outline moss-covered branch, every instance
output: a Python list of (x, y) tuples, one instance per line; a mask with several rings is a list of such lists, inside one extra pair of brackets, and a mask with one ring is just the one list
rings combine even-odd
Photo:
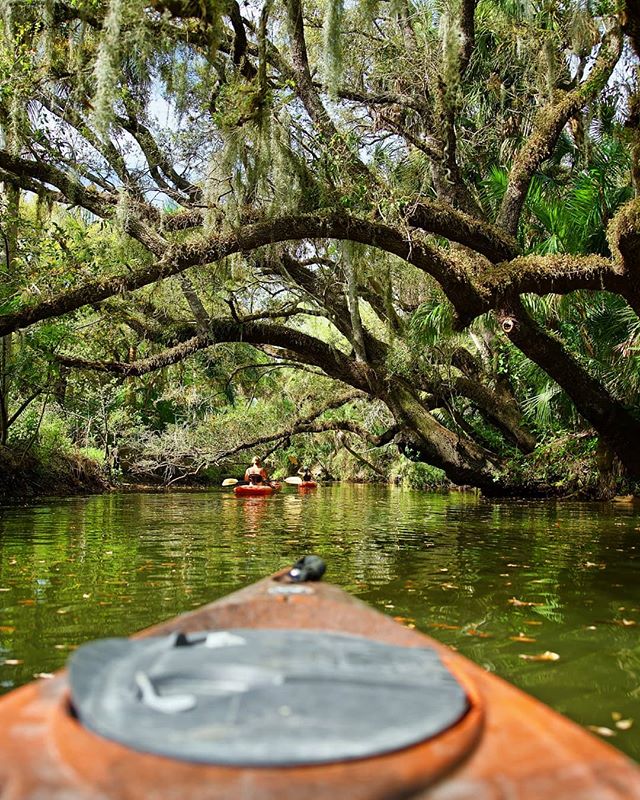
[(521, 148), (511, 168), (508, 184), (497, 220), (499, 225), (512, 235), (516, 234), (520, 217), (533, 176), (543, 163), (551, 154), (563, 129), (571, 117), (595, 98), (604, 87), (620, 57), (623, 40), (620, 28), (614, 22), (609, 31), (604, 35), (597, 58), (587, 78), (577, 87), (567, 92), (557, 92), (561, 96), (542, 108), (537, 114), (533, 123), (533, 131)]

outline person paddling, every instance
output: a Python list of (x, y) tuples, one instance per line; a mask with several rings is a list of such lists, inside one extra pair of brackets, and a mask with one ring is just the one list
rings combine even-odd
[(252, 464), (246, 471), (243, 479), (253, 485), (256, 485), (268, 482), (268, 476), (266, 471), (261, 462), (260, 458), (256, 456), (252, 460)]
[(309, 467), (303, 467), (297, 472), (301, 477), (303, 482), (310, 482), (313, 480), (311, 472)]

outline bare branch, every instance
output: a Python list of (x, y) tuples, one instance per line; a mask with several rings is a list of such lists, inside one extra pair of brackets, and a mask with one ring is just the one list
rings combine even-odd
[(322, 102), (311, 77), (304, 31), (302, 0), (287, 0), (286, 4), (288, 15), (293, 68), (296, 78), (296, 90), (310, 117), (322, 134), (335, 157), (339, 158), (346, 169), (357, 178), (365, 177), (369, 179), (373, 177), (368, 168), (349, 147), (335, 125)]
[[(390, 443), (399, 430), (397, 426), (392, 427), (380, 435), (376, 436), (355, 423), (345, 420), (336, 420), (313, 422), (316, 418), (331, 408), (337, 408), (354, 399), (358, 399), (357, 395), (349, 400), (338, 401), (315, 412), (311, 419), (299, 420), (291, 427), (278, 433), (263, 436), (237, 446), (216, 456), (216, 461), (222, 461), (239, 452), (266, 444), (285, 441), (295, 435), (312, 434), (319, 434), (337, 431), (355, 434), (373, 446), (383, 446)], [(349, 450), (348, 446), (341, 439), (341, 444)], [(358, 455), (354, 454), (358, 458), (362, 458)]]
[(460, 19), (460, 28), (462, 36), (461, 47), (459, 59), (459, 69), (461, 77), (465, 73), (472, 55), (475, 44), (475, 9), (477, 0), (461, 0)]
[(206, 310), (189, 277), (182, 272), (178, 277), (182, 291), (194, 316), (198, 328), (201, 333), (206, 333), (209, 323), (210, 317)]
[(363, 91), (357, 91), (346, 88), (342, 88), (337, 90), (337, 95), (341, 98), (349, 101), (358, 102), (371, 107), (392, 105), (411, 109), (423, 115), (428, 115), (430, 112), (429, 106), (419, 98), (413, 96), (390, 92), (379, 92), (371, 93)]
[[(202, 198), (202, 192), (200, 188), (192, 184), (175, 170), (170, 160), (161, 150), (150, 130), (141, 121), (141, 114), (140, 109), (136, 109), (131, 101), (125, 101), (125, 106), (128, 114), (127, 118), (118, 118), (119, 124), (135, 138), (152, 170), (160, 168), (164, 174), (173, 184), (176, 188), (185, 193), (192, 202), (199, 202)], [(165, 183), (162, 188), (167, 188)]]
[[(13, 175), (13, 182), (22, 188), (32, 190), (34, 180), (46, 185), (52, 185), (62, 192), (66, 200), (73, 205), (80, 205), (101, 218), (107, 218), (112, 215), (119, 199), (117, 193), (100, 192), (83, 184), (69, 173), (41, 161), (37, 162), (15, 156), (4, 150), (0, 150), (0, 168)], [(133, 208), (125, 223), (126, 232), (139, 241), (149, 250), (156, 255), (164, 253), (167, 247), (167, 241), (135, 215)], [(150, 206), (144, 206), (145, 215), (158, 217), (157, 211)]]
[(387, 476), (383, 471), (372, 463), (361, 454), (354, 450), (349, 443), (347, 436), (342, 431), (338, 436), (338, 440), (342, 447), (354, 457), (358, 461), (362, 463), (386, 481)]

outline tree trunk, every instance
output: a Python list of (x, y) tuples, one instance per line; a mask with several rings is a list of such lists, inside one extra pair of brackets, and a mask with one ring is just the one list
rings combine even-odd
[(389, 387), (388, 395), (382, 398), (402, 428), (400, 447), (407, 457), (422, 460), (443, 470), (451, 481), (460, 485), (472, 485), (484, 490), (492, 490), (496, 483), (500, 481), (500, 462), (490, 453), (468, 438), (457, 435), (440, 424), (423, 406), (408, 388), (398, 382)]
[(360, 315), (359, 305), (358, 284), (358, 277), (357, 273), (358, 269), (357, 261), (351, 252), (349, 247), (345, 245), (343, 261), (347, 286), (347, 299), (351, 323), (352, 339), (353, 346), (358, 359), (363, 362), (367, 363), (367, 355), (365, 347), (363, 327)]
[(640, 421), (627, 409), (567, 351), (561, 341), (541, 328), (520, 305), (515, 320), (510, 321), (509, 337), (519, 349), (540, 366), (565, 390), (582, 416), (590, 422), (620, 460), (632, 478), (640, 479)]
[(596, 457), (599, 475), (599, 482), (598, 491), (599, 499), (606, 500), (611, 500), (617, 493), (622, 471), (620, 462), (611, 449), (603, 439), (600, 439), (597, 446)]

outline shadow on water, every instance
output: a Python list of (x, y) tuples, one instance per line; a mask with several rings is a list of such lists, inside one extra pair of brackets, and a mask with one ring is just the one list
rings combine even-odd
[[(290, 489), (270, 498), (238, 498), (226, 492), (102, 496), (51, 501), (25, 507), (0, 509), (0, 693), (63, 665), (71, 649), (89, 638), (126, 634), (220, 597), (314, 551), (328, 561), (328, 578), (406, 624), (422, 629), (581, 723), (616, 728), (612, 713), (638, 721), (628, 731), (617, 731), (611, 742), (640, 761), (640, 581), (640, 514), (631, 506), (579, 503), (485, 502), (470, 494), (436, 495), (384, 487), (335, 485), (304, 495)], [(520, 656), (557, 652), (558, 662), (533, 662)]]

